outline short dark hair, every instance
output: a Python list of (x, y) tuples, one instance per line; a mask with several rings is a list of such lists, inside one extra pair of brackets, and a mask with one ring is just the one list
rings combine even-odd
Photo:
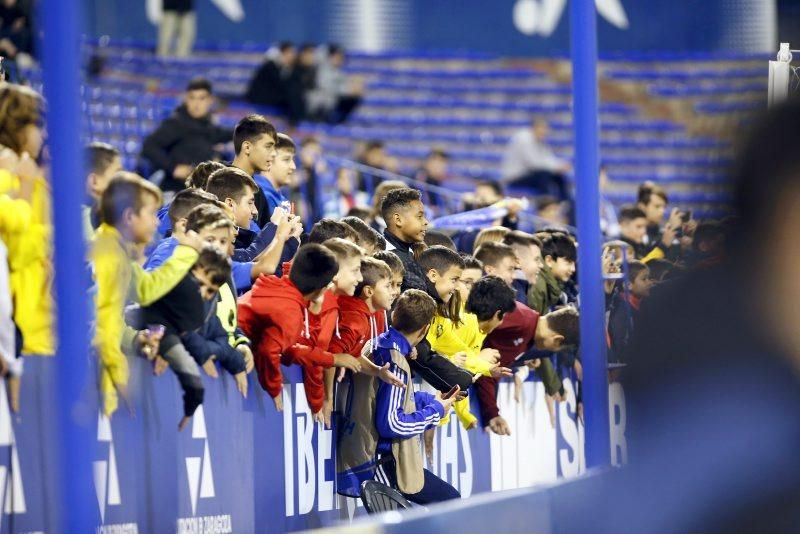
[(319, 138), (314, 135), (308, 135), (301, 140), (300, 143), (301, 148), (306, 146), (309, 145), (314, 144), (319, 145), (320, 143)]
[(377, 149), (381, 149), (385, 148), (385, 143), (381, 140), (372, 139), (374, 140), (368, 140), (364, 145), (363, 149), (364, 153)]
[(458, 253), (443, 246), (437, 245), (428, 248), (421, 253), (418, 260), (419, 265), (425, 273), (433, 269), (441, 274), (445, 272), (453, 266), (464, 269), (464, 260)]
[(295, 45), (290, 41), (281, 41), (278, 46), (278, 48), (280, 52), (284, 52), (290, 49), (295, 48)]
[(387, 244), (386, 240), (383, 235), (376, 231), (377, 237), (376, 250), (378, 251), (382, 251), (386, 249)]
[(563, 233), (554, 232), (542, 240), (542, 258), (549, 256), (554, 260), (559, 258), (563, 258), (569, 261), (575, 262), (577, 257), (577, 250), (574, 241), (567, 234)]
[(476, 189), (479, 187), (488, 187), (494, 190), (494, 191), (499, 197), (504, 195), (503, 187), (499, 182), (491, 180), (481, 180), (476, 185)]
[(216, 161), (210, 160), (202, 162), (195, 166), (195, 167), (186, 179), (185, 186), (200, 189), (205, 189), (207, 185), (209, 177), (215, 172), (226, 167), (225, 165)]
[(378, 241), (381, 236), (361, 219), (353, 216), (346, 216), (339, 221), (351, 227), (355, 231), (358, 236), (358, 241), (361, 246), (364, 247), (378, 248)]
[(628, 262), (628, 280), (632, 282), (642, 272), (648, 270), (648, 265), (638, 260), (635, 260)]
[(636, 206), (630, 205), (621, 207), (619, 214), (619, 221), (622, 222), (634, 220), (640, 218), (646, 218), (646, 215), (644, 211)]
[(464, 269), (474, 269), (483, 270), (483, 264), (478, 259), (471, 255), (464, 253), (460, 253), (465, 265)]
[(395, 189), (388, 192), (381, 202), (380, 207), (382, 218), (388, 223), (392, 215), (400, 210), (408, 207), (412, 202), (421, 201), (422, 197), (419, 190), (403, 187), (405, 188)]
[(335, 255), (330, 250), (319, 244), (311, 243), (300, 246), (292, 263), (289, 274), (289, 279), (304, 296), (312, 294), (328, 286), (338, 272), (339, 266)]
[(205, 228), (211, 227), (213, 229), (225, 227), (233, 230), (233, 222), (226, 212), (217, 206), (212, 204), (201, 204), (192, 209), (186, 216), (186, 230), (198, 232)]
[(424, 242), (428, 247), (437, 246), (443, 246), (453, 251), (457, 251), (457, 247), (451, 238), (443, 232), (436, 230), (427, 230), (425, 235)]
[(210, 81), (203, 77), (195, 77), (189, 81), (186, 87), (186, 92), (198, 90), (204, 90), (211, 94), (213, 93), (212, 89), (212, 85)]
[(109, 167), (115, 158), (120, 156), (120, 151), (108, 143), (98, 142), (92, 142), (85, 147), (85, 162), (87, 171), (91, 173), (100, 174), (104, 173)]
[(206, 271), (212, 283), (218, 287), (224, 284), (231, 278), (231, 262), (227, 254), (215, 247), (210, 245), (206, 245), (202, 249), (193, 268), (200, 268)]
[(144, 206), (144, 199), (148, 196), (155, 199), (158, 204), (163, 200), (160, 189), (137, 174), (125, 171), (121, 171), (114, 174), (100, 200), (100, 216), (102, 221), (112, 226), (118, 225), (125, 210), (130, 209), (137, 215)]
[(470, 292), (465, 306), (465, 310), (476, 315), (479, 321), (486, 321), (494, 317), (497, 312), (501, 312), (499, 318), (502, 319), (506, 313), (510, 313), (516, 309), (515, 292), (507, 283), (498, 277), (494, 276), (486, 276), (475, 282)]
[(484, 268), (488, 266), (496, 267), (506, 258), (511, 258), (512, 260), (516, 260), (516, 255), (511, 247), (502, 243), (492, 242), (485, 242), (475, 252), (474, 257), (483, 264)]
[(579, 313), (575, 307), (571, 306), (565, 306), (546, 315), (548, 325), (555, 333), (564, 336), (564, 341), (560, 350), (565, 350), (577, 348), (580, 342)]
[(426, 157), (426, 159), (439, 158), (443, 159), (448, 160), (450, 159), (448, 153), (442, 148), (432, 148)]
[(541, 249), (542, 247), (542, 243), (540, 239), (531, 234), (517, 230), (513, 230), (503, 237), (502, 243), (511, 246), (535, 246)]
[(217, 205), (218, 201), (215, 195), (199, 189), (186, 189), (177, 193), (174, 198), (168, 209), (168, 214), (174, 228), (176, 224), (180, 219), (184, 218), (196, 207), (205, 204)]
[(423, 291), (415, 289), (409, 289), (401, 294), (395, 303), (391, 318), (392, 325), (395, 329), (404, 334), (410, 334), (418, 331), (424, 327), (430, 324), (436, 311), (436, 304), (433, 298)]
[(542, 211), (549, 207), (553, 205), (561, 205), (561, 200), (555, 196), (547, 195), (542, 195), (537, 198), (535, 202), (536, 210), (538, 211)]
[(277, 133), (275, 128), (266, 118), (261, 115), (255, 114), (244, 116), (235, 127), (233, 136), (234, 148), (235, 153), (238, 154), (241, 150), (242, 146), (245, 141), (253, 142), (263, 135), (269, 135), (277, 141)]
[(653, 196), (657, 196), (661, 198), (668, 204), (668, 196), (664, 188), (652, 182), (648, 181), (641, 184), (638, 189), (637, 196), (637, 203), (640, 203), (646, 206), (650, 204)]
[(248, 187), (254, 192), (258, 191), (258, 186), (251, 176), (240, 169), (233, 167), (226, 167), (213, 172), (210, 176), (206, 185), (206, 191), (216, 196), (218, 200), (224, 202), (227, 198), (231, 198), (235, 202), (239, 202), (246, 193)]
[(348, 217), (354, 217), (359, 219), (363, 221), (367, 221), (371, 218), (373, 214), (371, 209), (363, 206), (352, 206), (348, 211), (346, 215)]
[(364, 257), (361, 261), (361, 270), (362, 280), (355, 289), (355, 295), (361, 295), (363, 288), (367, 286), (374, 287), (382, 279), (387, 279), (391, 280), (392, 272), (389, 266), (384, 262), (372, 257)]
[(289, 151), (296, 154), (296, 146), (294, 142), (291, 137), (283, 133), (277, 133), (275, 149)]
[(329, 239), (334, 238), (351, 239), (349, 240), (358, 241), (358, 234), (351, 227), (344, 223), (330, 218), (323, 218), (316, 222), (313, 226), (307, 238), (307, 242), (321, 244)]
[(373, 257), (386, 263), (389, 267), (394, 275), (398, 274), (400, 275), (404, 275), (405, 269), (401, 259), (394, 252), (383, 250), (374, 254)]

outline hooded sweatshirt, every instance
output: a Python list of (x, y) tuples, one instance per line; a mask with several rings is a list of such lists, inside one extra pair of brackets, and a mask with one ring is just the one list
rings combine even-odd
[(304, 338), (310, 338), (308, 304), (299, 290), (288, 277), (260, 276), (251, 289), (238, 300), (238, 317), (239, 325), (251, 341), (259, 383), (273, 398), (281, 394), (282, 388), (281, 355)]
[(364, 346), (379, 335), (376, 318), (378, 314), (373, 314), (364, 300), (355, 296), (342, 295), (338, 297), (339, 310), (338, 333), (331, 342), (330, 351), (336, 353), (347, 353), (357, 358), (361, 356)]

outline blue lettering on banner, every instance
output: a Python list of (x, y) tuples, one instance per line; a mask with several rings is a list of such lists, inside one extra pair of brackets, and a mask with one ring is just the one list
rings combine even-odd
[[(181, 392), (173, 375), (154, 377), (147, 361), (131, 360), (131, 388), (136, 417), (121, 409), (109, 419), (95, 415), (97, 443), (93, 456), (94, 504), (97, 510), (97, 534), (177, 531), (183, 533), (278, 532), (315, 528), (364, 514), (357, 500), (335, 496), (333, 432), (316, 423), (308, 406), (299, 368), (285, 368), (284, 411), (280, 414), (251, 374), (249, 398), (242, 399), (232, 378), (222, 372), (217, 380), (205, 377), (205, 401), (183, 433), (176, 429), (182, 411)], [(524, 487), (584, 473), (583, 426), (576, 418), (575, 392), (569, 379), (564, 382), (567, 400), (555, 405), (551, 421), (541, 382), (530, 380), (524, 383), (521, 402), (514, 401), (512, 381), (499, 383), (498, 406), (511, 427), (512, 436), (491, 436), (481, 429), (465, 431), (454, 415), (436, 433), (431, 470), (467, 496), (489, 491)], [(46, 425), (27, 424), (43, 408), (46, 420), (53, 420), (52, 403), (45, 409), (39, 400), (49, 398), (45, 380), (31, 380), (23, 390), (22, 413), (12, 418), (0, 380), (0, 502), (3, 507), (3, 532), (53, 532), (48, 484), (57, 445)], [(614, 383), (609, 388), (612, 456), (617, 464), (627, 459), (625, 396), (621, 385)], [(51, 377), (53, 360), (32, 360), (25, 371)], [(472, 412), (478, 413), (477, 401), (472, 397)]]

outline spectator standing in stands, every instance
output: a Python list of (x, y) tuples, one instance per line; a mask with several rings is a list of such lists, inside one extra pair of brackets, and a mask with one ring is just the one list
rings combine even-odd
[(340, 167), (336, 174), (336, 189), (332, 194), (328, 194), (324, 201), (323, 208), (323, 213), (325, 217), (339, 218), (346, 216), (353, 208), (367, 206), (368, 195), (362, 191), (355, 190), (354, 184), (355, 178), (354, 172), (350, 169), (346, 167)]
[(246, 92), (246, 99), (251, 103), (276, 107), (286, 111), (288, 105), (289, 93), (288, 80), (297, 59), (297, 52), (295, 47), (291, 42), (285, 41), (267, 51), (265, 60), (256, 72)]
[(344, 123), (361, 101), (363, 92), (363, 83), (359, 80), (350, 80), (342, 70), (346, 59), (345, 52), (340, 46), (331, 44), (325, 50), (317, 65), (316, 78), (316, 86), (308, 94), (308, 100), (309, 114), (312, 119), (337, 124)]
[(100, 225), (99, 201), (112, 176), (122, 168), (120, 154), (118, 150), (109, 144), (97, 142), (93, 142), (85, 148), (85, 160), (86, 168), (89, 172), (86, 183), (87, 201), (82, 207), (84, 234), (88, 242), (93, 237), (95, 229)]
[(300, 143), (299, 160), (300, 166), (297, 170), (297, 176), (298, 182), (305, 184), (308, 205), (310, 212), (310, 226), (316, 221), (325, 216), (322, 212), (323, 200), (318, 197), (320, 183), (326, 175), (328, 168), (326, 161), (322, 158), (322, 148), (318, 138), (314, 136), (309, 136), (302, 139)]
[(549, 126), (544, 120), (534, 119), (529, 128), (520, 130), (512, 136), (505, 150), (502, 163), (501, 172), (503, 181), (526, 187), (530, 187), (538, 193), (554, 196), (560, 200), (568, 200), (570, 197), (567, 186), (565, 176), (572, 168), (569, 163), (557, 157), (549, 146), (544, 143), (549, 131)]
[(159, 27), (157, 53), (158, 57), (167, 57), (173, 55), (173, 40), (177, 37), (177, 42), (174, 49), (174, 57), (188, 57), (191, 53), (196, 35), (196, 14), (194, 10), (194, 0), (163, 0), (163, 13)]
[(608, 323), (609, 353), (609, 361), (622, 363), (628, 361), (628, 355), (627, 347), (633, 335), (637, 317), (643, 300), (649, 296), (653, 282), (650, 276), (650, 271), (646, 265), (639, 261), (632, 261), (628, 267), (628, 280), (624, 281), (625, 287), (618, 291), (611, 303)]
[[(260, 115), (252, 114), (241, 119), (234, 130), (233, 136), (235, 156), (232, 166), (240, 169), (251, 176), (270, 171), (277, 154), (276, 146), (277, 142), (277, 133), (273, 125)], [(269, 220), (269, 204), (264, 192), (259, 186), (254, 196), (255, 207), (258, 213), (254, 217), (257, 228), (263, 228)]]
[(666, 191), (660, 186), (652, 182), (644, 182), (639, 186), (637, 198), (637, 207), (644, 212), (647, 224), (646, 233), (646, 243), (652, 246), (660, 240), (661, 236), (661, 228), (668, 203), (668, 197)]
[(142, 155), (152, 166), (154, 171), (163, 171), (165, 175), (159, 186), (164, 191), (178, 191), (184, 188), (186, 179), (191, 173), (195, 165), (207, 160), (218, 160), (220, 156), (217, 146), (230, 141), (232, 132), (216, 124), (211, 113), (211, 108), (214, 101), (211, 82), (203, 78), (195, 78), (189, 82), (182, 103), (171, 116), (162, 122), (156, 130), (146, 137), (143, 144)]
[(601, 230), (606, 239), (617, 239), (620, 234), (620, 228), (616, 208), (606, 197), (609, 185), (609, 177), (605, 166), (601, 165), (599, 177), (599, 183), (601, 196), (600, 201), (600, 222)]
[(376, 230), (382, 234), (386, 228), (386, 221), (383, 219), (381, 207), (384, 199), (391, 190), (400, 189), (408, 188), (406, 184), (398, 180), (387, 180), (379, 183), (373, 194), (372, 201), (372, 212), (368, 222)]
[(290, 126), (295, 126), (301, 121), (306, 119), (308, 114), (307, 100), (309, 92), (316, 87), (316, 61), (314, 45), (305, 44), (300, 47), (297, 58), (287, 80), (287, 116)]

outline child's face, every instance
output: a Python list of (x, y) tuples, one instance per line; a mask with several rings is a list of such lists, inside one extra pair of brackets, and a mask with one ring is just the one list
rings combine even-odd
[(283, 150), (278, 151), (268, 175), (277, 183), (278, 187), (284, 187), (290, 185), (296, 168), (294, 157), (294, 151), (281, 149)]
[(514, 276), (517, 266), (516, 258), (506, 256), (496, 265), (486, 265), (485, 267), (486, 274), (499, 277), (510, 286), (513, 282)]
[(534, 245), (525, 246), (515, 245), (513, 248), (518, 260), (519, 269), (523, 272), (527, 281), (532, 284), (536, 281), (539, 272), (543, 264), (540, 248)]
[(353, 296), (356, 288), (363, 279), (361, 272), (361, 256), (357, 256), (339, 262), (339, 270), (333, 281), (336, 287), (336, 293)]
[(430, 281), (434, 283), (435, 288), (440, 299), (446, 303), (449, 302), (453, 294), (457, 289), (458, 284), (462, 274), (463, 269), (455, 265), (451, 265), (444, 273), (439, 273), (436, 269), (431, 269), (427, 275)]
[(545, 261), (546, 265), (550, 268), (555, 278), (560, 281), (565, 283), (565, 282), (569, 281), (575, 272), (576, 268), (574, 261), (560, 257), (554, 260), (551, 256), (546, 256)]
[(630, 284), (630, 291), (632, 295), (638, 298), (645, 298), (649, 296), (653, 281), (650, 277), (649, 269), (645, 269), (640, 271)]
[(479, 269), (467, 268), (469, 269), (464, 269), (458, 283), (458, 290), (460, 294), (462, 302), (466, 302), (470, 292), (475, 282), (480, 279), (482, 275), (482, 271)]
[(483, 334), (488, 335), (492, 332), (499, 326), (502, 324), (504, 317), (499, 317), (499, 313), (496, 313), (493, 317), (481, 325), (481, 330)]
[(198, 232), (200, 238), (205, 242), (216, 248), (227, 255), (229, 253), (231, 234), (230, 229), (226, 227), (214, 228), (205, 227)]
[(201, 296), (204, 300), (209, 301), (215, 298), (219, 290), (219, 286), (213, 283), (211, 279), (211, 276), (205, 268), (197, 267), (192, 270), (192, 274), (198, 284)]
[(407, 242), (423, 242), (425, 236), (428, 224), (424, 211), (423, 202), (415, 200), (408, 206), (394, 215), (395, 223), (396, 227), (399, 232), (398, 237)]
[(666, 201), (661, 197), (657, 195), (651, 195), (649, 204), (645, 204), (639, 203), (639, 207), (645, 212), (646, 218), (646, 223), (660, 225), (664, 217), (667, 205)]
[(337, 174), (337, 188), (340, 193), (344, 195), (348, 195), (352, 193), (352, 182), (353, 182), (350, 170), (345, 168), (340, 168)]
[(400, 296), (403, 279), (403, 274), (393, 272), (390, 286), (391, 290), (392, 303)]
[(121, 157), (116, 155), (103, 173), (90, 173), (89, 178), (88, 191), (91, 196), (96, 199), (100, 198), (105, 190), (112, 176), (117, 172), (122, 169)]
[(248, 186), (245, 193), (238, 202), (230, 198), (225, 200), (226, 204), (230, 207), (233, 213), (234, 224), (241, 228), (249, 229), (250, 221), (254, 219), (258, 216), (258, 211), (255, 205), (255, 192)]
[(373, 288), (372, 303), (374, 310), (389, 310), (394, 302), (394, 298), (392, 288), (392, 280), (389, 278), (380, 278)]
[(275, 140), (270, 134), (263, 134), (252, 142), (248, 141), (243, 144), (242, 149), (248, 161), (257, 172), (269, 172), (277, 155), (275, 147)]
[(146, 194), (143, 199), (143, 205), (137, 214), (130, 210), (130, 214), (127, 218), (128, 231), (129, 231), (132, 241), (138, 244), (145, 244), (150, 243), (157, 230), (159, 223), (157, 216), (157, 212), (159, 204), (156, 198), (150, 194)]
[(640, 218), (624, 221), (620, 223), (620, 229), (622, 236), (631, 241), (638, 244), (643, 242), (646, 234), (648, 218)]

